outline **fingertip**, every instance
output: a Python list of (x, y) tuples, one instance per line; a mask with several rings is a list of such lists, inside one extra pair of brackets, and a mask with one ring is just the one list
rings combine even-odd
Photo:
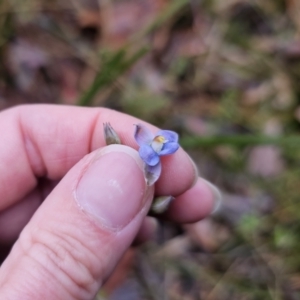
[(166, 214), (166, 217), (171, 220), (180, 223), (193, 223), (198, 221), (206, 217), (215, 211), (220, 204), (221, 200), (220, 195), (221, 195), (217, 188), (209, 182), (202, 178), (198, 178), (196, 184), (191, 188), (182, 194), (175, 198), (175, 199), (171, 204)]
[(76, 201), (80, 208), (100, 225), (113, 231), (118, 231), (124, 228), (139, 213), (152, 198), (152, 194), (153, 188), (147, 186), (145, 181), (142, 161), (139, 157), (137, 152), (128, 146), (120, 145), (109, 145), (97, 151), (88, 165), (83, 169), (78, 183), (76, 187), (75, 196)]
[(144, 220), (134, 241), (133, 245), (136, 246), (151, 240), (154, 240), (157, 232), (158, 227), (158, 223), (157, 219), (153, 217), (147, 216)]
[(161, 158), (162, 162), (162, 173), (160, 178), (156, 184), (156, 190), (158, 195), (168, 195), (177, 196), (182, 194), (193, 186), (194, 186), (197, 181), (198, 176), (198, 172), (197, 168), (195, 164), (187, 153), (180, 147), (179, 150), (173, 155), (165, 156)]
[(215, 185), (203, 178), (200, 179), (204, 182), (202, 183), (206, 184), (209, 187), (213, 195), (214, 203), (213, 210), (212, 208), (211, 214), (213, 214), (219, 210), (221, 206), (222, 202), (222, 195), (220, 191)]

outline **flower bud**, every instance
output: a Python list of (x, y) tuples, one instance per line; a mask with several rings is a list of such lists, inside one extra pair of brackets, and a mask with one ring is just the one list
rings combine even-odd
[(162, 196), (154, 198), (153, 202), (151, 206), (151, 212), (155, 213), (156, 214), (160, 214), (165, 212), (168, 208), (170, 204), (175, 198), (172, 196)]
[(121, 141), (119, 137), (115, 131), (112, 127), (110, 123), (104, 123), (103, 125), (104, 129), (104, 133), (105, 139), (107, 145), (114, 144), (121, 144)]

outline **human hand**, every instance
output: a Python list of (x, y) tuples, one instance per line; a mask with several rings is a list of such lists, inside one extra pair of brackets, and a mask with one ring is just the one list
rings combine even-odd
[[(172, 195), (176, 197), (164, 217), (175, 222), (182, 223), (195, 222), (207, 216), (214, 208), (215, 191), (210, 184), (198, 177), (194, 165), (185, 151), (180, 148), (174, 155), (162, 157), (162, 175), (154, 186), (146, 186), (144, 177), (142, 162), (136, 150), (137, 146), (133, 136), (134, 124), (141, 121), (127, 115), (103, 108), (85, 108), (48, 105), (33, 105), (16, 107), (0, 113), (0, 246), (15, 244), (0, 269), (0, 299), (92, 299), (135, 238), (146, 234), (149, 225), (147, 213), (154, 195)], [(104, 146), (103, 127), (104, 122), (110, 122), (121, 138), (123, 145)], [(157, 129), (153, 126), (146, 124), (154, 133)]]

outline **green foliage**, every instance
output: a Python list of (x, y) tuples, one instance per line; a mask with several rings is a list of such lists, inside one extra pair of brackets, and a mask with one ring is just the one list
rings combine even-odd
[(252, 214), (248, 214), (250, 215), (245, 215), (241, 220), (238, 229), (246, 239), (250, 238), (258, 232), (259, 232), (259, 229), (263, 227), (263, 220), (256, 215)]
[(277, 248), (284, 250), (291, 250), (297, 246), (297, 242), (298, 244), (300, 242), (299, 238), (295, 232), (289, 228), (285, 228), (282, 226), (279, 225), (275, 227), (274, 232), (274, 243)]
[(146, 54), (148, 50), (145, 48), (140, 49), (130, 56), (128, 58), (127, 49), (123, 48), (115, 52), (105, 53), (101, 60), (102, 63), (100, 71), (96, 75), (94, 80), (88, 89), (84, 92), (79, 101), (77, 105), (84, 106), (91, 106), (95, 97), (97, 93), (110, 86), (123, 74), (139, 60), (142, 56)]
[(144, 87), (139, 87), (133, 88), (127, 87), (125, 92), (122, 96), (122, 99), (120, 100), (121, 104), (128, 113), (148, 121), (155, 120), (157, 121), (157, 119), (161, 111), (165, 111), (170, 106), (170, 102), (168, 98), (162, 95), (158, 95), (150, 92), (149, 90)]

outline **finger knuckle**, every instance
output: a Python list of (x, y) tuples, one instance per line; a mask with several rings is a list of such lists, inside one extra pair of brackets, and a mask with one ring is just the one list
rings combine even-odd
[(98, 276), (94, 266), (97, 259), (96, 255), (74, 236), (43, 229), (37, 229), (28, 234), (24, 234), (20, 239), (22, 241), (22, 250), (24, 255), (34, 262), (37, 268), (41, 269), (45, 275), (42, 279), (49, 282), (56, 281), (52, 286), (60, 286), (67, 294), (75, 299), (86, 299), (95, 293), (100, 285)]

